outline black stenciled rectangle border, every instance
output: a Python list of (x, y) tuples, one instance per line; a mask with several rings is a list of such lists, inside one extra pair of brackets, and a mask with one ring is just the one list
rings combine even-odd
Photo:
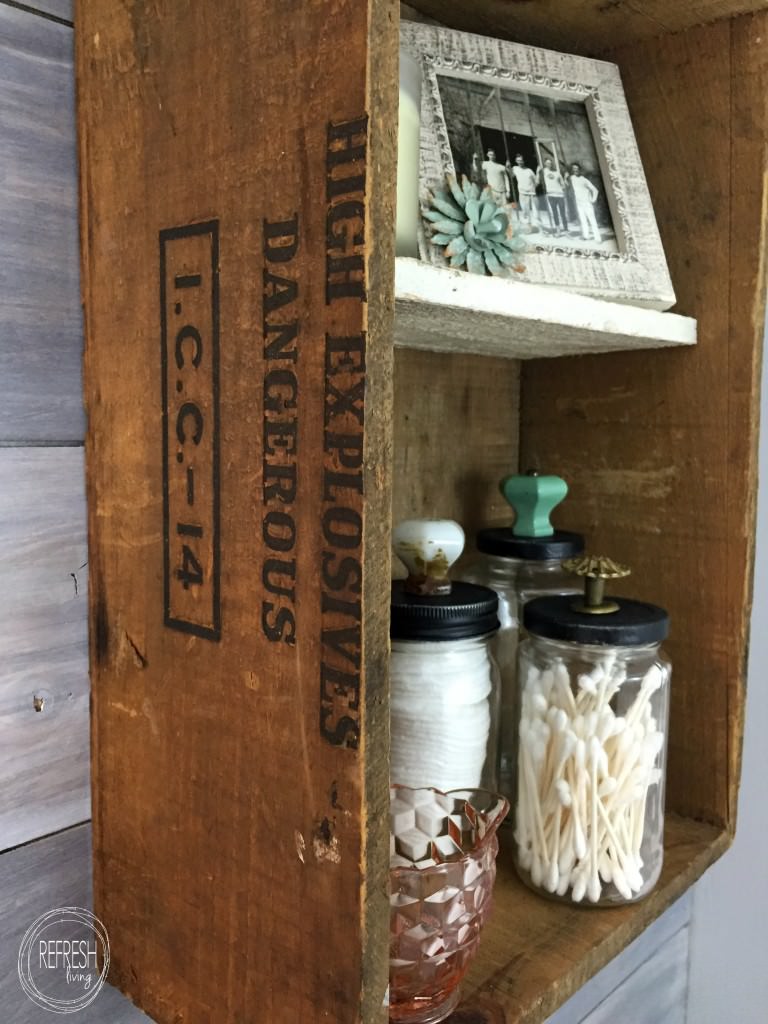
[[(220, 494), (219, 393), (219, 220), (174, 227), (159, 231), (160, 283), (162, 432), (163, 537), (164, 624), (170, 628), (206, 639), (217, 641), (221, 639), (220, 576)], [(211, 372), (213, 407), (212, 441), (213, 545), (212, 585), (213, 601), (213, 628), (173, 617), (170, 612), (170, 533), (169, 510), (168, 391), (166, 261), (166, 243), (176, 239), (207, 234), (211, 236)]]

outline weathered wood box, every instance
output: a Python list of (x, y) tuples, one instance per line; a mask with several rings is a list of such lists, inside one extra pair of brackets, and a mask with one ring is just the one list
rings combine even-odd
[(533, 4), (418, 2), (417, 7), (450, 25), (590, 53), (606, 53), (620, 65), (681, 311), (700, 322), (696, 348), (519, 361), (494, 357), (395, 350), (394, 195), (396, 144), (398, 5), (392, 0), (231, 0), (227, 3), (89, 1), (77, 13), (90, 554), (95, 907), (113, 936), (113, 980), (160, 1024), (383, 1021), (387, 971), (387, 692), (389, 533), (393, 516), (440, 512), (472, 527), (504, 517), (495, 481), (519, 463), (544, 465), (572, 481), (568, 524), (635, 568), (632, 593), (667, 605), (672, 615), (673, 697), (665, 873), (655, 894), (639, 906), (588, 915), (548, 904), (522, 890), (502, 850), (496, 911), (466, 991), (477, 1021), (540, 1021), (666, 907), (728, 846), (735, 826), (754, 526), (758, 374), (763, 326), (767, 13), (695, 24), (750, 7), (749, 3), (644, 2), (618, 14), (596, 0)]

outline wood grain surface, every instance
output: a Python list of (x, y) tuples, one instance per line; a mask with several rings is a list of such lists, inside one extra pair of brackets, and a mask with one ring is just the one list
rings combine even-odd
[(503, 477), (517, 471), (519, 415), (519, 363), (513, 360), (433, 353), (397, 349), (395, 355), (394, 457), (393, 522), (413, 517), (452, 518), (460, 522), (468, 535), (465, 562), (473, 557), (473, 534), (480, 526), (510, 522), (513, 515), (497, 486)]
[(764, 9), (765, 0), (532, 0), (471, 0), (410, 0), (410, 4), (419, 11), (452, 28), (587, 55), (596, 55), (607, 49), (657, 37), (720, 19)]
[(79, 290), (72, 28), (0, 3), (0, 216), (2, 247), (0, 262), (0, 375), (3, 397), (0, 407), (0, 441), (82, 440), (84, 428), (81, 374), (82, 324)]
[(89, 703), (87, 661), (87, 564), (83, 448), (0, 448), (0, 672), (0, 851), (90, 818), (89, 764)]
[(609, 302), (546, 286), (482, 276), (432, 265), (412, 259), (399, 258), (396, 263), (395, 345), (408, 348), (519, 359), (553, 357), (622, 350), (648, 349), (695, 344), (697, 323), (692, 318)]
[(679, 931), (636, 970), (626, 978), (621, 986), (613, 991), (582, 1020), (579, 1024), (613, 1024), (618, 1020), (626, 1020), (631, 1013), (632, 1024), (687, 1024), (687, 980), (689, 941), (689, 930), (685, 928)]
[[(667, 1023), (667, 1013), (684, 1013), (686, 1004), (687, 957), (693, 894), (691, 890), (676, 902), (547, 1019), (546, 1024), (594, 1024), (605, 1019), (606, 1008), (611, 1007), (615, 1021), (624, 1021), (633, 1012), (652, 1012), (652, 1024)], [(631, 981), (637, 974), (642, 981), (644, 990), (638, 995), (637, 984)], [(669, 960), (674, 960), (673, 976), (669, 977), (667, 965)]]
[[(32, 1002), (21, 988), (17, 968), (18, 954), (24, 934), (39, 916), (60, 907), (91, 908), (91, 827), (83, 824), (5, 854), (0, 859), (0, 1019), (9, 1024), (45, 1024), (53, 1018), (51, 1012)], [(153, 1024), (150, 1020), (114, 988), (107, 983), (92, 1004), (76, 1012), (78, 1024)], [(64, 977), (52, 975), (60, 987), (52, 984), (44, 992), (60, 999), (72, 996)]]
[(95, 903), (113, 937), (114, 979), (160, 1024), (181, 1021), (263, 1024), (375, 1022), (386, 1015), (388, 728), (386, 685), (389, 573), (392, 324), (397, 5), (389, 0), (282, 3), (239, 0), (222, 6), (166, 0), (128, 6), (105, 0), (80, 7), (76, 21), (84, 277), (93, 710)]
[[(579, 907), (545, 899), (527, 889), (515, 876), (509, 840), (503, 829), (492, 915), (484, 931), (478, 955), (468, 974), (461, 1006), (467, 1014), (476, 1006), (480, 1024), (540, 1024), (586, 982), (666, 911), (726, 848), (730, 837), (716, 828), (667, 815), (664, 866), (658, 885), (646, 899), (628, 906), (602, 910)], [(627, 1019), (620, 1014), (615, 1020)]]
[[(613, 55), (620, 65), (681, 310), (699, 320), (698, 346), (683, 352), (622, 354), (526, 364), (523, 369), (521, 446), (523, 461), (540, 460), (573, 482), (568, 503), (569, 521), (588, 536), (591, 546), (631, 565), (634, 572), (621, 591), (668, 607), (672, 623), (668, 649), (673, 662), (667, 806), (684, 815), (734, 826), (739, 772), (754, 542), (759, 375), (764, 319), (766, 76), (768, 14), (759, 14), (642, 44)], [(691, 173), (705, 154), (716, 154), (702, 175)]]

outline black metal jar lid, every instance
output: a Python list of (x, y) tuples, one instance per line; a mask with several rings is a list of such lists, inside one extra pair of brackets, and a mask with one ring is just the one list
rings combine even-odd
[(483, 586), (464, 582), (453, 582), (450, 594), (428, 596), (412, 594), (406, 590), (407, 580), (396, 580), (392, 585), (390, 635), (393, 640), (431, 640), (435, 641), (454, 640), (485, 635), (499, 629), (499, 621), (497, 616), (498, 598), (495, 592)]
[(500, 490), (517, 515), (513, 526), (481, 529), (477, 534), (476, 543), (478, 550), (484, 553), (513, 559), (538, 561), (551, 560), (562, 560), (581, 553), (584, 548), (584, 538), (578, 533), (555, 530), (549, 520), (553, 510), (566, 496), (569, 487), (562, 478), (555, 476), (541, 476), (532, 471), (524, 475), (510, 475), (500, 482)]
[(392, 582), (390, 637), (395, 640), (449, 641), (485, 635), (499, 628), (497, 613), (498, 597), (490, 588), (465, 582), (454, 582), (448, 579), (448, 571), (452, 563), (461, 555), (464, 544), (464, 534), (459, 524), (449, 520), (407, 520), (397, 526), (393, 535), (393, 548), (410, 573), (406, 579)]
[(562, 560), (581, 553), (584, 549), (584, 539), (582, 535), (566, 531), (553, 531), (550, 536), (537, 538), (516, 536), (512, 527), (498, 527), (479, 530), (476, 537), (476, 546), (480, 552), (513, 559), (537, 561), (552, 560)]
[(667, 637), (669, 630), (669, 617), (667, 612), (659, 606), (632, 599), (605, 597), (604, 590), (606, 580), (619, 578), (629, 575), (629, 570), (605, 558), (586, 556), (581, 559), (568, 560), (564, 567), (585, 578), (585, 596), (576, 599), (566, 595), (537, 598), (525, 604), (523, 611), (523, 624), (528, 632), (549, 639), (596, 645), (631, 646), (660, 643)]

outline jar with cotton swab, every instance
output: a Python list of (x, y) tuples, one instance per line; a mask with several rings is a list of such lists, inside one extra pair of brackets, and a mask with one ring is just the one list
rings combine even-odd
[(499, 674), (489, 646), (498, 626), (496, 593), (483, 586), (450, 580), (447, 573), (464, 548), (464, 533), (459, 524), (449, 520), (409, 520), (400, 523), (393, 532), (393, 548), (408, 570), (408, 579), (392, 582), (391, 613), (390, 701), (391, 747), (390, 775), (392, 783), (414, 788), (431, 787), (444, 791), (462, 788), (496, 789), (499, 694)]
[(565, 561), (565, 567), (586, 582), (583, 597), (556, 596), (535, 599), (524, 605), (523, 622), (528, 635), (519, 646), (518, 673), (520, 691), (518, 769), (515, 808), (516, 867), (524, 883), (543, 894), (585, 905), (612, 905), (633, 902), (648, 894), (659, 878), (663, 860), (664, 793), (671, 666), (660, 646), (668, 634), (669, 620), (665, 609), (644, 602), (605, 595), (605, 582), (629, 575), (629, 570), (605, 558), (586, 556)]
[(517, 651), (522, 607), (527, 601), (540, 596), (575, 593), (581, 589), (577, 580), (562, 568), (562, 560), (582, 553), (585, 539), (578, 533), (555, 529), (550, 520), (553, 510), (567, 497), (568, 485), (561, 477), (530, 472), (526, 474), (506, 476), (500, 483), (500, 490), (515, 513), (514, 525), (481, 529), (475, 538), (480, 559), (463, 574), (463, 578), (492, 588), (498, 594), (500, 629), (493, 642), (493, 652), (498, 663), (501, 677), (501, 698), (499, 752), (499, 791), (513, 804), (515, 794), (515, 768), (517, 757)]

